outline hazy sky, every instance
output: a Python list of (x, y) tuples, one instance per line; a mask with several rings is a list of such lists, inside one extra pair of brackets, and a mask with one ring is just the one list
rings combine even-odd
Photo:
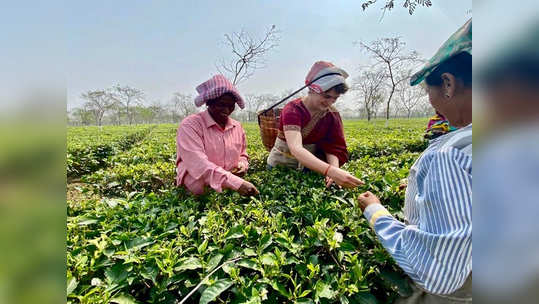
[[(238, 85), (241, 94), (256, 93), (280, 93), (286, 90), (300, 87), (311, 65), (318, 60), (328, 60), (347, 70), (352, 78), (358, 74), (358, 66), (367, 62), (368, 56), (352, 43), (359, 40), (368, 42), (381, 37), (402, 36), (408, 47), (417, 50), (425, 57), (430, 57), (447, 38), (471, 16), (472, 1), (453, 0), (449, 1), (435, 1), (432, 8), (418, 8), (412, 17), (400, 5), (381, 18), (380, 3), (363, 12), (359, 0), (295, 1), (258, 1), (252, 0), (230, 1), (202, 1), (69, 1), (61, 9), (64, 13), (65, 30), (62, 44), (67, 51), (61, 55), (65, 65), (68, 109), (81, 104), (80, 94), (86, 90), (107, 88), (117, 83), (136, 87), (145, 91), (148, 101), (159, 100), (166, 103), (174, 91), (196, 95), (195, 87), (217, 72), (215, 65), (221, 58), (230, 58), (231, 54), (224, 43), (224, 34), (243, 29), (255, 36), (261, 37), (265, 30), (274, 24), (280, 31), (281, 40), (278, 47), (267, 55), (267, 68), (255, 72), (254, 77)], [(38, 37), (44, 40), (51, 37)]]

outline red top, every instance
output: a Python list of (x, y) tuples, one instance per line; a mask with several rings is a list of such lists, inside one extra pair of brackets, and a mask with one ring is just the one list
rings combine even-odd
[(299, 98), (288, 103), (283, 109), (280, 116), (280, 120), (278, 137), (285, 141), (284, 130), (296, 130), (302, 132), (302, 144), (316, 144), (317, 149), (329, 154), (332, 154), (338, 157), (340, 167), (348, 160), (348, 155), (346, 143), (344, 136), (343, 125), (340, 115), (334, 107), (331, 107), (326, 111), (316, 114), (312, 117), (300, 98)]

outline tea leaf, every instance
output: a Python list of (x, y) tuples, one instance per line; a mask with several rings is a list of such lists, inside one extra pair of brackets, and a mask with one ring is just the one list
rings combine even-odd
[(199, 304), (206, 304), (214, 300), (222, 293), (227, 289), (233, 285), (233, 282), (229, 279), (222, 279), (217, 281), (213, 284), (204, 290), (201, 296)]

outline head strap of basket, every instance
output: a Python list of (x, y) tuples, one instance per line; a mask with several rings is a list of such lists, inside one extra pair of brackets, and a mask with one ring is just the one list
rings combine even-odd
[(314, 64), (307, 76), (305, 81), (305, 85), (300, 88), (270, 107), (257, 113), (258, 117), (258, 122), (262, 141), (267, 151), (271, 151), (275, 143), (278, 134), (281, 109), (276, 107), (305, 88), (308, 87), (316, 92), (321, 93), (340, 83), (344, 83), (348, 75), (345, 71), (328, 62), (320, 61)]

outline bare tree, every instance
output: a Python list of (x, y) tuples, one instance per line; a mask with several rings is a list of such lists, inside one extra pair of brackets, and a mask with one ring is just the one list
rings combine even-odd
[(231, 49), (233, 56), (229, 61), (221, 60), (221, 62), (217, 67), (219, 72), (227, 74), (234, 85), (238, 84), (243, 81), (251, 77), (256, 69), (264, 68), (266, 62), (264, 57), (269, 51), (278, 46), (278, 41), (280, 40), (279, 33), (274, 24), (266, 32), (262, 39), (258, 39), (254, 38), (243, 29), (239, 32), (235, 32), (231, 34), (225, 34), (226, 43)]
[(370, 53), (375, 62), (375, 66), (380, 65), (385, 66), (385, 78), (388, 80), (389, 90), (388, 98), (386, 104), (386, 120), (389, 120), (390, 110), (390, 104), (394, 93), (398, 84), (406, 80), (407, 79), (399, 76), (399, 71), (405, 70), (409, 69), (409, 65), (415, 64), (420, 61), (418, 53), (415, 51), (411, 51), (405, 54), (405, 42), (401, 41), (401, 37), (395, 37), (393, 38), (382, 38), (374, 41), (368, 44), (363, 42), (359, 43), (361, 48)]
[(131, 125), (133, 121), (133, 114), (131, 110), (132, 107), (141, 105), (141, 104), (144, 99), (144, 92), (136, 88), (131, 87), (127, 85), (123, 86), (116, 84), (112, 89), (112, 95), (115, 101), (119, 102), (125, 109), (125, 112), (128, 118), (128, 123)]
[(176, 91), (171, 99), (171, 103), (173, 108), (174, 117), (176, 122), (180, 121), (184, 118), (188, 116), (197, 112), (193, 99), (192, 95), (187, 95)]
[[(399, 107), (406, 112), (408, 118), (410, 118), (413, 111), (421, 102), (422, 100), (426, 99), (427, 94), (423, 85), (413, 86), (414, 87), (409, 86), (407, 81), (405, 82), (401, 82), (397, 87), (397, 94)], [(411, 74), (409, 71), (407, 75), (406, 79), (409, 80)]]
[(152, 107), (148, 107), (141, 105), (137, 106), (133, 106), (131, 112), (133, 117), (133, 121), (138, 124), (145, 124), (152, 123), (155, 118), (155, 115), (151, 108)]
[(361, 107), (359, 109), (354, 107), (350, 107), (344, 104), (340, 103), (336, 103), (335, 106), (338, 110), (340, 115), (343, 119), (348, 119), (359, 118), (357, 117), (362, 115), (358, 115), (358, 111), (359, 112), (362, 110)]
[(434, 108), (433, 108), (428, 99), (429, 98), (422, 98), (424, 99), (420, 99), (419, 103), (416, 106), (413, 112), (418, 116), (423, 117), (428, 116), (432, 116), (435, 112)]
[(126, 114), (124, 105), (120, 102), (116, 100), (113, 99), (112, 104), (110, 109), (113, 113), (111, 115), (111, 120), (113, 124), (117, 125), (121, 125), (122, 121)]
[[(431, 0), (404, 0), (403, 5), (403, 7), (408, 9), (410, 16), (414, 13), (415, 9), (417, 6), (428, 7), (432, 6), (432, 4)], [(382, 7), (383, 13), (394, 8), (395, 2), (395, 0), (386, 0), (384, 6)], [(363, 1), (361, 5), (364, 12), (369, 6), (379, 1), (375, 0), (370, 0), (368, 1)]]
[(85, 104), (85, 109), (92, 112), (94, 116), (97, 125), (101, 127), (103, 117), (106, 111), (110, 109), (113, 103), (112, 97), (107, 91), (103, 90), (97, 90), (93, 91), (89, 91), (82, 93), (81, 97), (87, 101)]
[(245, 109), (247, 113), (247, 121), (255, 121), (257, 113), (273, 103), (277, 102), (280, 99), (276, 96), (271, 94), (247, 94), (245, 98), (246, 107)]
[(71, 115), (75, 121), (74, 120), (75, 124), (80, 125), (90, 125), (92, 121), (93, 116), (92, 112), (82, 107), (78, 108), (74, 108), (71, 112)]
[(148, 107), (150, 110), (152, 114), (152, 123), (156, 122), (158, 123), (162, 123), (167, 121), (167, 112), (165, 106), (158, 100), (154, 100), (150, 106)]
[(68, 126), (73, 124), (74, 122), (73, 120), (71, 111), (68, 109), (66, 109), (66, 122)]
[(383, 69), (379, 68), (368, 69), (363, 70), (361, 74), (353, 80), (352, 90), (357, 92), (361, 99), (361, 106), (364, 110), (368, 121), (370, 121), (372, 117), (376, 115), (379, 106), (383, 100), (383, 91), (385, 74)]

